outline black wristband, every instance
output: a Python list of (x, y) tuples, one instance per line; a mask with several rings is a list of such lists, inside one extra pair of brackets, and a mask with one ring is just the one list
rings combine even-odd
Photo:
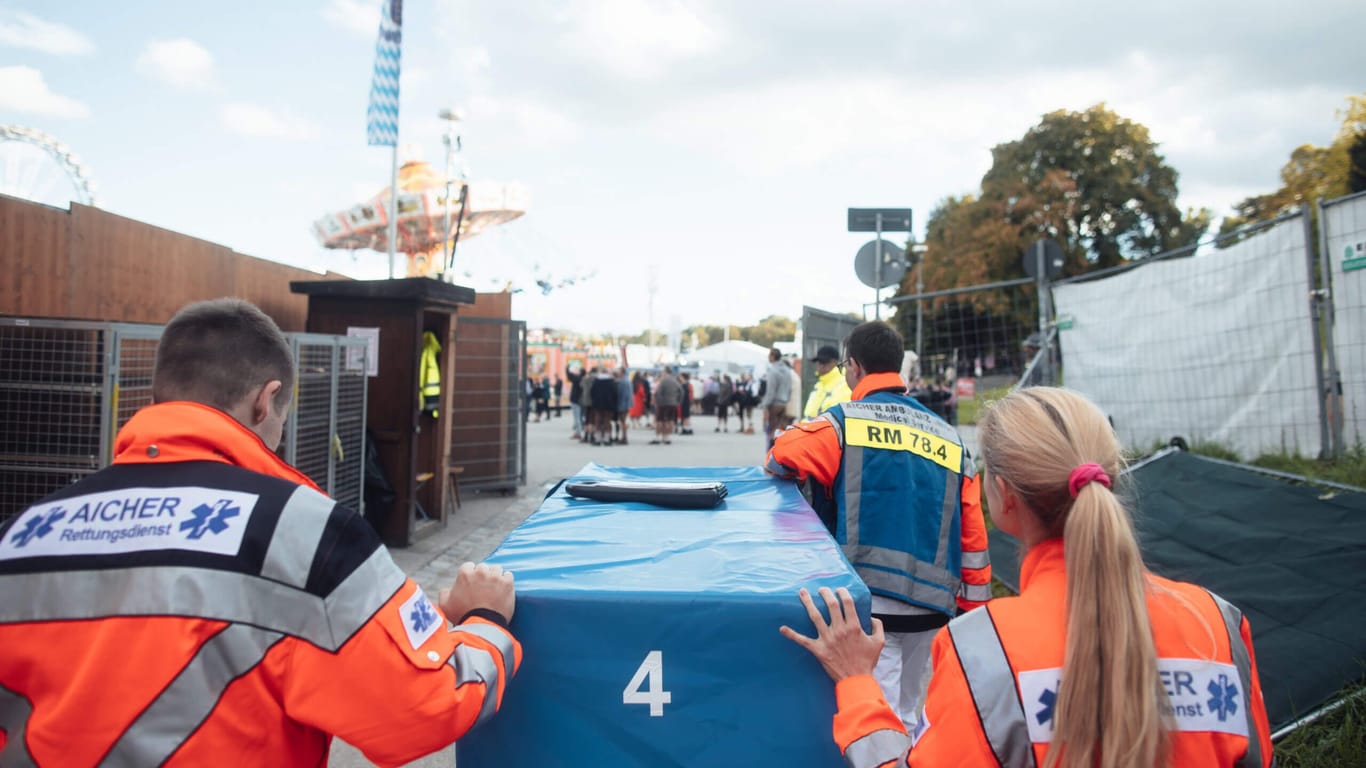
[(466, 613), (457, 624), (462, 624), (471, 617), (477, 617), (485, 619), (496, 624), (504, 629), (509, 629), (509, 621), (501, 614), (490, 609), (482, 608), (475, 608)]

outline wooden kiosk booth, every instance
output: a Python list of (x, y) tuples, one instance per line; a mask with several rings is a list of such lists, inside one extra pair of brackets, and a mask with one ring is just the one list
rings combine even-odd
[[(388, 546), (406, 546), (432, 532), (444, 522), (450, 485), (451, 407), (457, 308), (475, 303), (475, 290), (424, 277), (389, 280), (357, 281), (347, 280), (291, 281), (291, 291), (308, 295), (307, 330), (312, 333), (378, 335), (377, 365), (370, 366), (376, 374), (368, 379), (367, 424), (385, 479), (393, 489), (393, 501), (386, 510), (367, 510), (366, 516), (374, 522)], [(442, 385), (436, 417), (421, 408), (419, 374), (425, 332), (431, 331), (442, 346), (438, 358)]]

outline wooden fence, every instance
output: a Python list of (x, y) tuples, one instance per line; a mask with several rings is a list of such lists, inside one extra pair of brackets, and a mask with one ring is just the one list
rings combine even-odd
[(237, 253), (229, 248), (73, 202), (69, 212), (0, 194), (0, 314), (123, 322), (166, 323), (179, 308), (190, 302), (230, 295), (253, 301), (287, 332), (306, 330), (307, 297), (290, 291), (290, 281), (346, 278), (336, 273), (321, 274)]

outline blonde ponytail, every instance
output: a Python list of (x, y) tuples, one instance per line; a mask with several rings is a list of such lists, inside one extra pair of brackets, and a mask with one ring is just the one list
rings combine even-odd
[(1052, 741), (1045, 760), (1045, 768), (1090, 768), (1101, 765), (1123, 768), (1151, 768), (1163, 762), (1168, 724), (1163, 715), (1156, 651), (1145, 599), (1146, 575), (1128, 512), (1114, 493), (1101, 482), (1081, 482), (1073, 498), (1068, 478), (1077, 466), (1096, 462), (1113, 479), (1122, 467), (1118, 441), (1107, 420), (1094, 405), (1073, 391), (1037, 386), (1010, 394), (990, 410), (979, 428), (986, 469), (1013, 488), (1052, 536), (1063, 537), (1067, 583), (1065, 651)]

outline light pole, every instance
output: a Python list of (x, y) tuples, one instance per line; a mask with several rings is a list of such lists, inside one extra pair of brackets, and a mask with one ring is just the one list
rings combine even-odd
[(438, 117), (447, 123), (446, 131), (443, 137), (443, 143), (446, 149), (445, 190), (443, 242), (444, 263), (448, 269), (451, 262), (451, 191), (453, 170), (452, 166), (453, 154), (461, 150), (461, 140), (456, 131), (457, 124), (462, 118), (462, 114), (458, 110), (451, 108), (445, 108), (438, 113)]
[(912, 244), (909, 249), (914, 259), (916, 271), (916, 292), (917, 296), (916, 305), (917, 318), (916, 323), (916, 355), (923, 358), (923, 335), (922, 331), (923, 323), (923, 299), (919, 296), (924, 293), (923, 276), (923, 263), (924, 255), (928, 249), (925, 243)]

